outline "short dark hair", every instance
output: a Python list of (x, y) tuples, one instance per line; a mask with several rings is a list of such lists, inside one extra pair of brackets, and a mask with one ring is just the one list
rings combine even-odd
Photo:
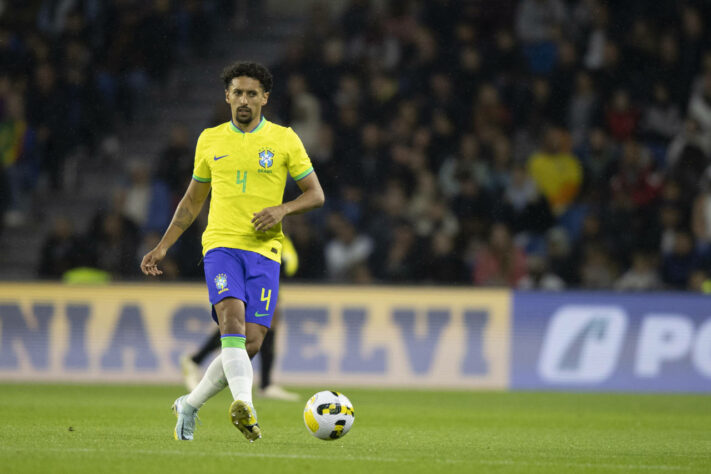
[(235, 77), (246, 76), (259, 81), (265, 93), (266, 92), (270, 92), (273, 84), (273, 79), (269, 70), (261, 64), (253, 62), (236, 62), (224, 68), (221, 77), (224, 83), (226, 91), (229, 88), (230, 84)]

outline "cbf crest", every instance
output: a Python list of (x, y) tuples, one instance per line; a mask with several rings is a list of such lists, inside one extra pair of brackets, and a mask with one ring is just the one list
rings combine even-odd
[(227, 279), (226, 274), (222, 273), (221, 273), (216, 276), (214, 280), (216, 287), (218, 290), (218, 294), (221, 294), (223, 292), (228, 290), (227, 285)]
[(270, 168), (273, 164), (273, 159), (275, 154), (273, 150), (267, 147), (263, 147), (259, 152), (259, 163), (261, 167), (265, 169)]

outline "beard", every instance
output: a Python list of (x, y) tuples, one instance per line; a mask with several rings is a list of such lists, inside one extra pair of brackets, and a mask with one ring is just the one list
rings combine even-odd
[[(238, 123), (245, 125), (249, 124), (252, 121), (253, 117), (252, 111), (249, 109), (245, 108), (241, 110), (239, 109), (238, 108), (235, 112), (235, 118)], [(242, 111), (246, 112), (245, 114), (241, 115)]]

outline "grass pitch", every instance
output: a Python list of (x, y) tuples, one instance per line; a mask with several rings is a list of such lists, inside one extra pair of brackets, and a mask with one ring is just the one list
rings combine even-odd
[(352, 431), (341, 440), (327, 442), (314, 439), (304, 427), (301, 413), (307, 397), (322, 388), (300, 389), (303, 401), (296, 403), (254, 399), (265, 438), (250, 445), (228, 421), (229, 392), (225, 390), (202, 408), (194, 442), (173, 441), (174, 419), (169, 406), (184, 391), (178, 386), (113, 386), (1, 384), (0, 389), (0, 472), (7, 473), (221, 473), (374, 473), (581, 472), (711, 472), (711, 397), (694, 395), (655, 395), (461, 392), (342, 389), (354, 404), (356, 417)]

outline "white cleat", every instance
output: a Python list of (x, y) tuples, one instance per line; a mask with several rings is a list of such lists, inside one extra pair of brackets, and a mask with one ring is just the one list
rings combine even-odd
[(187, 395), (184, 395), (175, 400), (172, 409), (177, 418), (177, 422), (174, 431), (174, 438), (177, 440), (193, 440), (193, 433), (195, 429), (195, 422), (198, 417), (197, 415), (198, 409), (191, 406), (186, 402)]

